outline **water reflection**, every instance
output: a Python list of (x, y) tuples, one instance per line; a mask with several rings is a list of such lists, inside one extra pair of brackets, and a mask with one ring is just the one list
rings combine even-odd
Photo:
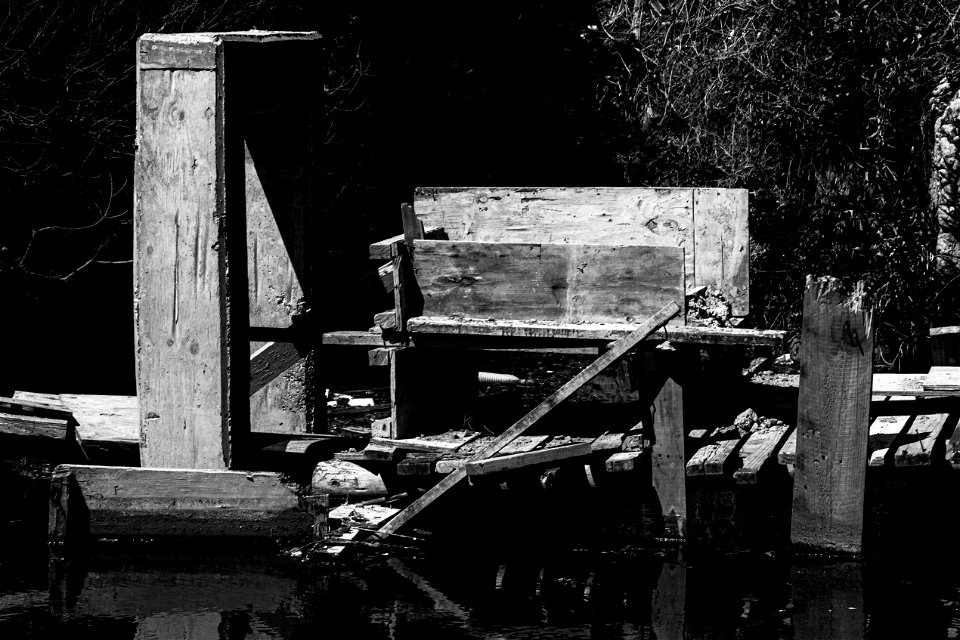
[(672, 551), (645, 551), (628, 554), (527, 551), (503, 555), (470, 548), (422, 557), (371, 556), (339, 569), (308, 567), (281, 556), (243, 551), (195, 554), (100, 553), (81, 565), (49, 571), (40, 563), (12, 568), (6, 563), (0, 582), (0, 638), (55, 638), (74, 637), (199, 640), (325, 637), (413, 639), (428, 636), (447, 638), (659, 638), (792, 638), (806, 640), (894, 637), (944, 637), (956, 633), (958, 581), (946, 570), (935, 575), (898, 571), (882, 563), (784, 561), (765, 555), (718, 556)]

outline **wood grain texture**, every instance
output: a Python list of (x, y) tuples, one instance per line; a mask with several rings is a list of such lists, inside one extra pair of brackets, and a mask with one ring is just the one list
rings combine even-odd
[(792, 429), (786, 426), (781, 427), (772, 427), (768, 429), (752, 433), (741, 448), (740, 455), (742, 462), (741, 468), (734, 472), (733, 476), (736, 483), (741, 484), (756, 484), (761, 471), (768, 462), (772, 460), (787, 438)]
[(619, 246), (564, 244), (534, 244), (434, 241), (419, 241), (414, 244), (416, 278), (423, 297), (425, 315), (461, 314), (469, 317), (525, 320), (530, 319), (570, 322), (629, 322), (634, 318), (646, 317), (670, 301), (682, 306), (684, 301), (683, 249), (675, 247)]
[(227, 398), (223, 384), (227, 331), (220, 304), (225, 293), (224, 239), (220, 222), (221, 206), (217, 121), (214, 106), (217, 102), (217, 79), (214, 71), (178, 71), (142, 70), (139, 77), (137, 146), (135, 168), (135, 318), (137, 338), (137, 370), (142, 464), (155, 467), (226, 468), (231, 458)]
[(688, 477), (695, 477), (705, 475), (705, 471), (704, 466), (707, 460), (712, 457), (717, 448), (717, 444), (708, 444), (699, 448), (687, 462), (685, 466), (685, 472)]
[[(414, 341), (445, 338), (451, 345), (460, 340), (491, 338), (503, 346), (502, 339), (560, 341), (575, 340), (593, 342), (609, 342), (621, 339), (635, 329), (634, 324), (538, 322), (526, 320), (483, 320), (444, 316), (425, 316), (408, 319), (407, 328), (413, 335)], [(784, 331), (704, 327), (687, 325), (669, 327), (666, 332), (653, 333), (648, 339), (654, 341), (662, 341), (666, 336), (673, 344), (708, 344), (782, 347), (786, 335)]]
[(747, 439), (746, 435), (742, 438), (724, 440), (717, 443), (710, 456), (703, 463), (704, 475), (709, 476), (719, 476), (728, 474), (736, 471), (741, 463), (738, 453), (742, 444)]
[(586, 456), (592, 453), (589, 443), (576, 443), (543, 449), (499, 455), (481, 460), (468, 461), (466, 465), (467, 474), (471, 476), (481, 476), (499, 472), (524, 468), (530, 466), (550, 463), (573, 458)]
[(835, 279), (808, 277), (803, 306), (800, 388), (797, 427), (798, 434), (796, 458), (791, 538), (794, 543), (828, 552), (860, 553), (862, 545), (865, 482), (872, 378), (873, 336), (873, 315), (860, 284), (848, 295)]
[(84, 498), (89, 515), (90, 534), (94, 536), (188, 536), (299, 537), (309, 532), (312, 520), (300, 507), (294, 487), (283, 484), (278, 474), (255, 472), (236, 472), (216, 470), (152, 469), (122, 467), (64, 465), (57, 470), (72, 473)]
[(691, 189), (622, 188), (417, 188), (413, 208), (426, 226), (443, 227), (451, 240), (485, 242), (606, 244), (611, 245), (658, 245), (687, 248), (687, 273), (693, 274), (693, 198)]
[(894, 465), (898, 467), (904, 467), (928, 465), (938, 460), (942, 461), (944, 454), (944, 445), (942, 436), (950, 424), (955, 424), (956, 420), (951, 423), (951, 416), (947, 414), (916, 415), (908, 435), (913, 435), (912, 442), (907, 442), (900, 446), (893, 457)]
[[(299, 70), (291, 61), (318, 58), (320, 42), (279, 35), (269, 42), (231, 39), (224, 43), (224, 67), (218, 71), (225, 76), (229, 89), (224, 109), (229, 113), (225, 126), (228, 160), (226, 177), (228, 204), (245, 210), (246, 281), (249, 327), (286, 329), (311, 309), (315, 264), (314, 190), (318, 180), (314, 169), (318, 146), (315, 129), (316, 104), (302, 89)], [(318, 371), (317, 353), (304, 345), (300, 358), (248, 399), (251, 430), (297, 433), (324, 430), (323, 406), (314, 373)], [(259, 342), (250, 342), (250, 354), (264, 345)]]
[(651, 474), (653, 488), (659, 500), (667, 535), (681, 538), (685, 536), (687, 521), (686, 483), (684, 442), (685, 420), (683, 377), (683, 360), (692, 355), (685, 351), (645, 353), (647, 369), (660, 381), (659, 389), (653, 399), (650, 425), (646, 433), (652, 436), (651, 461)]
[(692, 285), (720, 285), (725, 297), (731, 304), (731, 313), (735, 316), (745, 316), (749, 314), (749, 249), (748, 192), (744, 189), (693, 189), (695, 261), (694, 274)]
[[(634, 332), (616, 343), (607, 351), (501, 434), (485, 445), (474, 454), (470, 461), (483, 460), (496, 454), (517, 437), (523, 434), (564, 400), (568, 398), (589, 380), (629, 352), (650, 334), (662, 326), (682, 309), (672, 302), (659, 311), (640, 325)], [(411, 504), (382, 528), (379, 533), (384, 536), (395, 533), (423, 510), (463, 480), (466, 476), (466, 466), (452, 470), (446, 477)]]
[(282, 343), (273, 342), (264, 344), (250, 355), (250, 395), (253, 396), (294, 365), (301, 359), (301, 352), (294, 343)]
[(59, 406), (72, 414), (77, 423), (76, 430), (82, 442), (115, 442), (135, 445), (139, 443), (139, 415), (136, 396), (126, 396), (85, 394), (49, 394), (15, 391), (14, 399), (33, 400)]
[(611, 454), (605, 461), (604, 466), (607, 472), (615, 473), (618, 472), (631, 472), (635, 470), (639, 467), (640, 459), (648, 452), (644, 451), (622, 451)]

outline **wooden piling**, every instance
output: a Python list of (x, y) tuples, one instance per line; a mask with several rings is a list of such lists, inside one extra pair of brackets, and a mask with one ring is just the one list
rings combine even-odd
[(808, 276), (804, 300), (801, 345), (801, 365), (791, 539), (796, 544), (822, 551), (857, 554), (861, 551), (864, 515), (864, 494), (870, 406), (872, 387), (873, 315), (863, 284), (859, 283), (848, 294), (836, 278), (815, 279)]

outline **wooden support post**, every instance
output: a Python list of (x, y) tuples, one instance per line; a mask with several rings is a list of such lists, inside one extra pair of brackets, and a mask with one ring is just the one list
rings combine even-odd
[(309, 376), (314, 364), (302, 359), (287, 374), (264, 384), (250, 397), (249, 356), (263, 345), (250, 342), (248, 328), (289, 328), (293, 316), (309, 310), (312, 272), (309, 225), (313, 176), (312, 102), (302, 91), (297, 62), (320, 59), (317, 33), (256, 32), (145, 35), (139, 39), (134, 221), (136, 354), (142, 465), (155, 467), (224, 469), (235, 465), (251, 426), (260, 431), (308, 431), (323, 425), (323, 402), (316, 402), (316, 385)]
[(861, 552), (864, 515), (864, 495), (872, 381), (873, 327), (872, 312), (861, 282), (848, 295), (836, 279), (808, 277), (804, 300), (801, 343), (801, 367), (791, 539), (794, 543), (824, 551), (856, 553)]
[(87, 544), (90, 529), (89, 514), (81, 491), (73, 471), (59, 467), (52, 473), (49, 505), (48, 528), (48, 544), (51, 552), (55, 557), (63, 559), (81, 550)]
[(673, 351), (655, 351), (644, 354), (645, 371), (641, 393), (653, 393), (649, 418), (644, 427), (647, 437), (652, 442), (651, 457), (652, 484), (660, 503), (664, 520), (665, 533), (670, 536), (684, 537), (687, 518), (685, 474), (684, 434), (685, 425), (684, 412), (683, 365), (692, 354), (683, 350)]

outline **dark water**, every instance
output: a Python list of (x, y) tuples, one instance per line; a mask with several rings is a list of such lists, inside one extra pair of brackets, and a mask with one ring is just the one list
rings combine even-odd
[[(715, 555), (668, 549), (606, 554), (529, 548), (504, 554), (473, 545), (419, 556), (372, 555), (335, 569), (309, 566), (273, 552), (244, 548), (221, 548), (198, 550), (100, 548), (83, 564), (51, 571), (43, 553), (26, 553), (4, 559), (0, 576), (0, 638), (175, 638), (179, 639), (304, 638), (674, 638), (954, 638), (960, 621), (960, 585), (947, 549), (930, 548), (910, 557), (872, 559), (862, 563), (801, 561), (770, 554)], [(922, 546), (922, 536), (909, 543)]]

